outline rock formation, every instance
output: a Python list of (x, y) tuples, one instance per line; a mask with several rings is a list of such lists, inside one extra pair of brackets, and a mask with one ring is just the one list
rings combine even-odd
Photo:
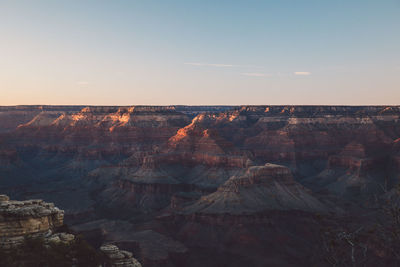
[(53, 236), (49, 237), (54, 229), (63, 225), (64, 212), (56, 207), (55, 207), (53, 203), (47, 203), (42, 200), (33, 200), (19, 201), (9, 200), (8, 196), (4, 195), (0, 195), (0, 247), (5, 248), (11, 248), (21, 243), (26, 236), (45, 236), (53, 239), (60, 238), (57, 236)]
[[(0, 195), (0, 250), (9, 251), (17, 249), (22, 245), (26, 238), (42, 238), (44, 243), (48, 246), (61, 243), (66, 245), (70, 245), (75, 241), (76, 237), (72, 234), (61, 232), (55, 232), (63, 223), (64, 212), (56, 207), (51, 203), (47, 203), (42, 200), (31, 200), (21, 201), (9, 200), (9, 197), (5, 195)], [(141, 265), (136, 259), (132, 257), (132, 253), (127, 251), (121, 250), (115, 245), (108, 244), (100, 246), (100, 250), (106, 257), (106, 262), (101, 266), (120, 267), (141, 267)], [(20, 259), (14, 259), (16, 263)]]
[(116, 267), (140, 267), (142, 266), (136, 259), (132, 257), (132, 253), (127, 251), (121, 250), (116, 246), (111, 244), (105, 244), (100, 247), (100, 250), (105, 254), (109, 261), (109, 262), (110, 263), (105, 266)]
[(99, 243), (108, 244), (112, 244), (113, 247), (116, 246), (132, 251), (140, 262), (145, 266), (164, 266), (173, 263), (176, 257), (183, 258), (187, 255), (188, 249), (180, 242), (158, 232), (151, 230), (139, 230), (132, 224), (127, 221), (114, 221), (103, 219), (100, 220), (72, 226), (74, 230), (83, 234), (89, 239), (100, 239)]
[(323, 212), (329, 209), (311, 195), (311, 192), (293, 180), (290, 170), (283, 166), (272, 164), (266, 164), (263, 166), (252, 166), (242, 175), (232, 177), (217, 189), (217, 191), (209, 195), (204, 196), (195, 204), (187, 208), (187, 212), (242, 214), (246, 214), (270, 210), (293, 210), (316, 211)]

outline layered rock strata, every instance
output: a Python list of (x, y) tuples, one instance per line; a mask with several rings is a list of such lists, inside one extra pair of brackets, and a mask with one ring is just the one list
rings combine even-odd
[(105, 244), (100, 247), (101, 251), (105, 254), (107, 258), (109, 263), (104, 266), (107, 267), (142, 267), (142, 266), (136, 259), (132, 257), (132, 253), (127, 251), (121, 250), (116, 246), (112, 244)]
[[(0, 249), (9, 250), (17, 247), (24, 242), (25, 237), (40, 237), (48, 245), (56, 243), (71, 244), (75, 239), (75, 235), (61, 232), (59, 233), (53, 233), (54, 230), (63, 225), (64, 212), (56, 207), (51, 203), (47, 203), (42, 200), (32, 200), (20, 201), (10, 200), (8, 196), (4, 195), (0, 195)], [(100, 251), (107, 257), (104, 267), (141, 267), (141, 265), (136, 259), (132, 257), (132, 253), (124, 250), (119, 250), (117, 246), (109, 244), (100, 247)]]
[(312, 196), (311, 192), (298, 183), (294, 181), (290, 170), (286, 167), (268, 163), (263, 166), (252, 166), (242, 175), (232, 177), (217, 189), (217, 191), (209, 195), (203, 197), (193, 205), (188, 207), (185, 211), (192, 213), (211, 213), (248, 214), (260, 212), (268, 210), (292, 210), (315, 211), (323, 212), (329, 209), (318, 200)]
[[(38, 197), (54, 201), (77, 220), (89, 214), (95, 218), (96, 208), (108, 203), (114, 204), (109, 208), (129, 205), (131, 209), (148, 213), (160, 210), (170, 205), (172, 197), (180, 192), (196, 192), (204, 195), (216, 190), (232, 176), (240, 176), (250, 166), (270, 162), (280, 164), (290, 168), (296, 181), (317, 192), (325, 190), (341, 197), (360, 195), (352, 199), (362, 202), (380, 193), (379, 188), (385, 185), (392, 187), (397, 182), (398, 156), (394, 144), (400, 135), (400, 108), (396, 106), (229, 106), (192, 107), (186, 106), (128, 106), (114, 107), (90, 106), (86, 107), (72, 106), (21, 106), (0, 108), (0, 175), (5, 178), (0, 180), (0, 189), (14, 197), (23, 198)], [(162, 192), (162, 197), (158, 197), (156, 192)]]
[(56, 207), (55, 207), (53, 203), (47, 203), (42, 200), (32, 200), (20, 201), (10, 200), (6, 195), (0, 195), (0, 246), (5, 247), (11, 247), (18, 244), (23, 241), (23, 238), (27, 236), (48, 236), (51, 231), (63, 225), (64, 212)]

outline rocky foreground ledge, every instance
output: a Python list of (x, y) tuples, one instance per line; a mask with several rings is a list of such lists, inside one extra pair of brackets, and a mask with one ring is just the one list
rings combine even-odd
[(132, 257), (132, 253), (127, 251), (121, 250), (116, 246), (112, 244), (105, 244), (100, 247), (100, 249), (108, 258), (112, 260), (113, 266), (120, 267), (141, 267), (141, 265), (136, 259)]
[[(62, 244), (66, 246), (71, 245), (76, 241), (75, 235), (69, 233), (57, 232), (58, 228), (63, 227), (64, 211), (59, 209), (52, 203), (48, 203), (41, 200), (28, 200), (22, 201), (10, 200), (8, 196), (4, 195), (0, 195), (0, 251), (3, 252), (18, 250), (28, 238), (40, 238), (44, 243), (46, 247), (50, 247), (55, 244)], [(141, 267), (141, 264), (134, 258), (130, 252), (121, 250), (116, 246), (112, 244), (105, 244), (100, 247), (100, 252), (103, 257), (103, 263), (99, 266), (110, 267)]]
[(5, 195), (0, 195), (0, 248), (4, 248), (6, 249), (13, 248), (19, 245), (23, 242), (24, 238), (29, 236), (34, 237), (41, 237), (52, 238), (52, 231), (63, 225), (64, 212), (56, 207), (55, 207), (53, 203), (47, 203), (42, 200), (29, 200), (23, 201), (9, 200), (9, 197)]

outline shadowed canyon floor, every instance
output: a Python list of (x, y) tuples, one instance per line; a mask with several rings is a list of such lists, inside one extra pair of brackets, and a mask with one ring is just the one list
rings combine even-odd
[[(128, 107), (76, 106), (12, 106), (0, 108), (0, 192), (18, 200), (41, 198), (65, 210), (65, 221), (74, 231), (82, 232), (96, 247), (109, 240), (125, 250), (131, 251), (144, 266), (305, 266), (327, 264), (319, 256), (321, 238), (319, 230), (327, 225), (373, 224), (377, 202), (392, 194), (400, 179), (400, 106), (132, 106)], [(373, 260), (380, 257), (378, 252), (371, 250)]]

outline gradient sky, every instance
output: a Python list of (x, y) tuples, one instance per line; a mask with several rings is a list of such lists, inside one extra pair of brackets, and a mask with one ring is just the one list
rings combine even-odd
[(131, 105), (138, 104), (164, 105), (173, 104), (204, 105), (221, 104), (333, 104), (359, 105), (376, 104), (400, 104), (400, 0), (291, 1), (287, 0), (262, 1), (186, 0), (179, 1), (167, 0), (125, 0), (92, 1), (86, 0), (25, 0), (0, 0), (0, 105), (31, 104)]

